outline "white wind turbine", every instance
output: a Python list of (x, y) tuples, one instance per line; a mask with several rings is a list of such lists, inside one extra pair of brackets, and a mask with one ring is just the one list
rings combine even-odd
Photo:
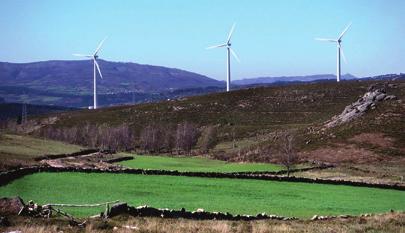
[(230, 88), (231, 77), (230, 62), (230, 53), (232, 53), (232, 54), (239, 63), (240, 61), (234, 50), (231, 47), (231, 39), (235, 26), (235, 24), (233, 24), (233, 25), (228, 36), (226, 43), (209, 47), (206, 49), (210, 49), (222, 47), (226, 47), (227, 49), (227, 92), (229, 92)]
[(341, 43), (342, 42), (342, 38), (343, 36), (350, 27), (351, 26), (351, 22), (341, 33), (337, 39), (332, 39), (316, 38), (316, 40), (322, 41), (333, 42), (337, 44), (337, 82), (341, 81), (340, 80), (341, 74), (341, 64), (340, 57), (342, 56), (345, 63), (347, 63), (343, 50)]
[(97, 109), (97, 91), (96, 93), (97, 82), (96, 75), (97, 77), (96, 70), (97, 69), (99, 74), (102, 79), (102, 72), (101, 74), (100, 68), (97, 62), (98, 57), (98, 53), (100, 50), (104, 42), (107, 38), (106, 36), (99, 44), (95, 51), (92, 55), (76, 54), (72, 54), (75, 56), (91, 58), (93, 61), (93, 75), (94, 73), (93, 80), (93, 109)]

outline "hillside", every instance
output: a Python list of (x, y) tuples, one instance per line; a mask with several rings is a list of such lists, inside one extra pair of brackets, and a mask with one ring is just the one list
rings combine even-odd
[[(314, 127), (328, 120), (333, 116), (342, 112), (345, 107), (355, 101), (367, 91), (371, 84), (380, 83), (376, 81), (369, 81), (353, 80), (338, 83), (328, 82), (281, 86), (252, 88), (234, 91), (227, 93), (218, 93), (163, 102), (106, 108), (93, 111), (86, 110), (57, 114), (57, 120), (52, 127), (62, 128), (88, 124), (96, 124), (119, 125), (127, 122), (134, 131), (135, 135), (139, 135), (140, 131), (149, 124), (174, 125), (186, 121), (196, 124), (200, 127), (211, 125), (218, 127), (220, 141), (229, 141), (233, 138), (244, 139), (268, 134), (278, 130), (287, 128), (301, 130), (304, 134), (308, 127)], [(365, 123), (360, 127), (351, 126), (354, 122), (331, 130), (335, 131), (339, 138), (348, 138), (362, 132), (374, 130), (389, 134), (398, 139), (397, 143), (405, 146), (405, 139), (399, 131), (405, 124), (400, 117), (391, 117), (390, 121), (376, 122), (372, 129), (370, 124)], [(404, 80), (389, 81), (395, 85), (391, 87), (386, 85), (386, 92), (396, 96), (401, 100), (381, 103), (375, 110), (371, 110), (368, 114), (355, 122), (362, 122), (361, 120), (383, 114), (403, 115), (402, 108), (405, 95), (404, 88)], [(313, 142), (303, 147), (308, 148), (314, 148), (321, 145)], [(388, 124), (392, 127), (378, 127), (378, 124), (383, 125)], [(345, 130), (345, 126), (350, 128)]]
[[(75, 109), (69, 108), (56, 106), (52, 106), (34, 105), (28, 104), (26, 105), (27, 115), (28, 117), (39, 116), (37, 115), (47, 114), (65, 111), (70, 111)], [(0, 120), (12, 119), (14, 118), (15, 119), (21, 117), (22, 111), (22, 104), (18, 103), (0, 103)]]

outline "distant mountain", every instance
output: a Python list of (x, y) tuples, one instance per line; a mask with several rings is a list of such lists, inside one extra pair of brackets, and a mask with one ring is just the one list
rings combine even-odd
[[(306, 82), (320, 80), (325, 80), (336, 79), (336, 76), (331, 74), (320, 74), (320, 75), (298, 76), (291, 76), (269, 77), (265, 77), (251, 78), (233, 81), (232, 83), (236, 85), (243, 85), (262, 84), (266, 84), (280, 82), (297, 82), (295, 81)], [(350, 74), (345, 74), (347, 75), (342, 75), (342, 79), (347, 80), (356, 79), (358, 78)]]
[[(98, 60), (104, 79), (98, 79), (98, 94), (105, 94), (131, 92), (145, 92), (149, 93), (190, 88), (217, 87), (224, 86), (223, 82), (218, 81), (199, 74), (178, 69), (133, 63), (113, 62), (102, 60)], [(47, 91), (60, 94), (71, 94), (75, 95), (92, 94), (93, 84), (93, 65), (91, 60), (81, 60), (79, 61), (48, 61), (28, 63), (12, 63), (0, 62), (0, 86), (17, 86), (24, 87), (36, 90)]]

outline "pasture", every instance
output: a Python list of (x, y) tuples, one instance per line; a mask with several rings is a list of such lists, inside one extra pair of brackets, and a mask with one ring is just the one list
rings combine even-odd
[[(124, 201), (133, 206), (147, 205), (159, 208), (166, 208), (194, 210), (200, 208), (210, 211), (229, 212), (235, 214), (254, 214), (263, 213), (308, 218), (314, 215), (329, 215), (375, 213), (387, 212), (391, 209), (405, 211), (405, 192), (403, 191), (348, 186), (254, 180), (205, 178), (189, 177), (119, 174), (81, 173), (71, 173), (67, 172), (55, 173), (48, 173), (44, 172), (26, 176), (0, 188), (0, 196), (20, 196), (25, 200), (33, 200), (41, 204), (52, 203), (72, 203), (76, 204), (95, 203), (117, 200)], [(69, 213), (79, 216), (87, 216), (99, 213), (100, 209), (66, 209)]]
[(84, 148), (80, 146), (65, 143), (57, 141), (37, 138), (32, 137), (28, 136), (8, 134), (0, 135), (0, 159), (18, 159), (23, 160), (32, 159), (38, 156), (49, 154), (54, 154), (71, 153), (79, 151)]
[[(243, 172), (266, 171), (278, 171), (283, 169), (283, 167), (279, 165), (266, 163), (233, 163), (217, 160), (210, 159), (201, 157), (178, 157), (156, 156), (135, 156), (133, 160), (129, 160), (118, 163), (124, 166), (132, 168), (146, 169), (159, 170), (173, 170), (182, 171), (205, 172)], [(123, 154), (127, 156), (129, 154)]]

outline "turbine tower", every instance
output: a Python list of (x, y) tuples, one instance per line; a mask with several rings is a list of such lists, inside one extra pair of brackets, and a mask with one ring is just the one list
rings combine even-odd
[(316, 38), (316, 40), (323, 41), (331, 42), (336, 43), (337, 47), (337, 82), (341, 81), (340, 80), (341, 74), (341, 62), (340, 60), (341, 56), (342, 56), (345, 63), (347, 63), (343, 50), (341, 43), (342, 42), (342, 38), (343, 36), (350, 27), (351, 26), (351, 22), (341, 33), (338, 37), (337, 39), (332, 39)]
[(232, 53), (232, 54), (239, 63), (240, 61), (234, 50), (231, 47), (231, 39), (235, 26), (235, 24), (233, 24), (233, 25), (228, 36), (226, 43), (209, 47), (206, 49), (210, 49), (222, 47), (226, 47), (227, 49), (227, 92), (229, 92), (230, 91), (231, 77), (230, 58), (230, 54)]
[(98, 56), (99, 58), (98, 53), (100, 50), (104, 42), (107, 38), (106, 36), (99, 44), (95, 51), (92, 55), (76, 54), (72, 54), (75, 56), (90, 58), (93, 60), (93, 109), (97, 109), (97, 90), (96, 92), (97, 86), (97, 79), (96, 68), (101, 78), (103, 78), (102, 75), (100, 68), (97, 62)]

